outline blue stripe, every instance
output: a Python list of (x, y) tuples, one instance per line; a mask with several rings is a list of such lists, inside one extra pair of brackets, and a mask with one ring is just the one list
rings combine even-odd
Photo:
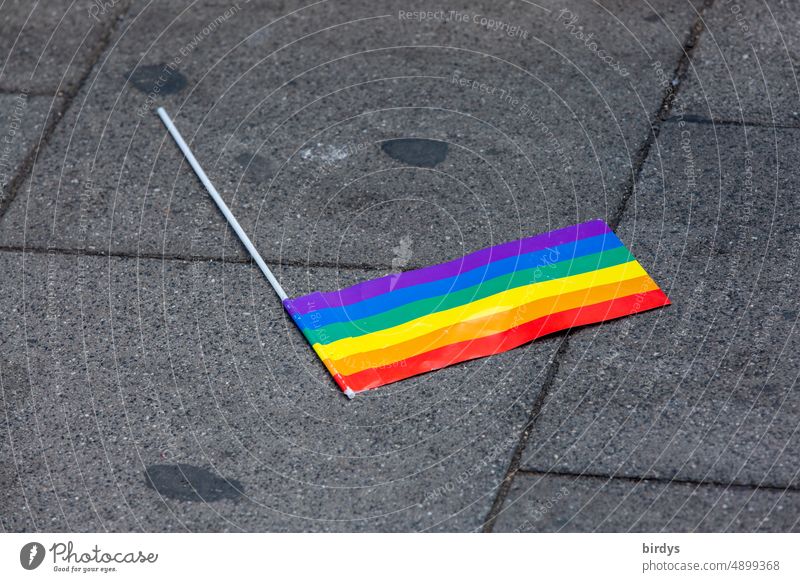
[[(353, 321), (378, 314), (411, 302), (444, 295), (480, 284), (484, 281), (516, 271), (541, 267), (624, 246), (612, 231), (604, 234), (525, 254), (511, 257), (491, 263), (449, 278), (400, 289), (345, 306), (320, 309), (313, 312), (313, 328), (318, 329), (333, 323)], [(304, 318), (295, 320), (302, 329), (310, 322)]]

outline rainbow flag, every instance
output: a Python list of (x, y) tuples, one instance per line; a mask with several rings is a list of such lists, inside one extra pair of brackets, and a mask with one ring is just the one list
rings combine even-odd
[(484, 249), (445, 263), (366, 281), (338, 291), (311, 294), (283, 301), (287, 310), (345, 394), (351, 397), (356, 393), (465, 361), (506, 351), (548, 334), (581, 325), (592, 324), (667, 305), (671, 302), (604, 221), (596, 220)]

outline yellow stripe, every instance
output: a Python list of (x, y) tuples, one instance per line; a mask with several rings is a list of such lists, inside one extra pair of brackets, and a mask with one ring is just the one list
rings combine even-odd
[(617, 298), (652, 291), (660, 287), (648, 276), (613, 283), (609, 285), (601, 285), (536, 301), (489, 317), (460, 322), (427, 335), (402, 343), (369, 352), (364, 352), (332, 362), (326, 361), (326, 365), (344, 375), (351, 375), (366, 369), (387, 366), (407, 358), (451, 344), (475, 339), (504, 332), (511, 328), (555, 313), (604, 302)]
[(335, 361), (359, 353), (375, 350), (406, 341), (456, 323), (486, 316), (505, 311), (536, 300), (565, 293), (644, 276), (646, 272), (636, 260), (627, 263), (559, 279), (541, 282), (508, 290), (477, 301), (447, 310), (430, 314), (391, 328), (356, 337), (344, 338), (323, 346), (318, 343), (313, 346), (321, 358)]

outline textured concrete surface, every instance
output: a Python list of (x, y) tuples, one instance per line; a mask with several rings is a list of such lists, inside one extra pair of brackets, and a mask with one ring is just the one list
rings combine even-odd
[(651, 157), (642, 174), (641, 184), (625, 215), (618, 233), (670, 297), (674, 305), (611, 325), (577, 331), (570, 341), (551, 392), (533, 429), (522, 465), (536, 470), (692, 479), (779, 486), (799, 485), (800, 450), (797, 416), (800, 405), (796, 388), (798, 362), (797, 298), (800, 288), (796, 275), (799, 251), (796, 210), (800, 181), (796, 175), (779, 169), (797, 167), (800, 135), (792, 130), (774, 130), (668, 123), (660, 135), (659, 154)]
[[(0, 205), (0, 526), (5, 531), (517, 531), (796, 531), (800, 513), (797, 300), (798, 231), (797, 8), (787, 2), (567, 0), (530, 3), (449, 2), (420, 17), (423, 7), (388, 1), (335, 3), (94, 1), (6, 3), (0, 7), (0, 43), (6, 57), (0, 71), (0, 140), (15, 131), (2, 165), (4, 192)], [(170, 111), (221, 192), (291, 295), (336, 288), (590, 218), (605, 217), (674, 301), (669, 308), (540, 340), (520, 349), (387, 386), (349, 401), (340, 394), (193, 176), (153, 112), (160, 104)], [(28, 96), (22, 116), (12, 105), (21, 91)]]
[(755, 490), (733, 486), (699, 486), (695, 484), (598, 478), (583, 478), (530, 474), (522, 474), (516, 479), (508, 500), (507, 507), (498, 520), (495, 531), (510, 532), (730, 532), (742, 531), (763, 532), (796, 532), (799, 528), (796, 512), (800, 492), (765, 489)]
[(32, 153), (40, 141), (47, 117), (52, 112), (52, 108), (59, 106), (59, 100), (54, 100), (44, 97), (33, 97), (24, 92), (15, 94), (0, 94), (0, 208), (4, 208), (10, 198), (11, 187), (18, 170), (27, 160), (31, 160)]
[[(267, 3), (232, 9), (227, 2), (215, 2), (186, 11), (177, 2), (167, 7), (139, 2), (120, 23), (107, 52), (54, 135), (42, 171), (32, 176), (30, 195), (21, 196), (0, 223), (3, 244), (76, 249), (108, 248), (113, 252), (242, 257), (213, 207), (186, 172), (178, 172), (180, 159), (151, 108), (162, 104), (172, 112), (244, 225), (270, 261), (323, 261), (348, 265), (390, 266), (401, 239), (409, 241), (411, 266), (440, 261), (501, 241), (613, 213), (632, 174), (631, 159), (643, 141), (664, 93), (651, 62), (676, 63), (696, 14), (691, 4), (656, 3), (658, 14), (645, 7), (610, 2), (608, 10), (591, 4), (503, 7), (491, 3), (451, 6), (471, 18), (485, 14), (516, 25), (529, 34), (526, 39), (506, 36), (471, 22), (413, 21), (401, 16), (397, 3), (355, 3), (344, 12), (327, 2), (277, 21), (286, 11)], [(380, 147), (387, 139), (424, 138), (449, 142), (447, 157), (433, 167), (414, 166), (389, 157)], [(625, 78), (606, 65), (574, 33), (580, 26), (624, 65)]]
[[(473, 530), (482, 526), (537, 392), (534, 388), (560, 340), (553, 338), (504, 355), (457, 366), (349, 401), (341, 395), (256, 271), (246, 265), (34, 254), (0, 253), (4, 278), (1, 302), (7, 336), (0, 341), (4, 433), (12, 435), (4, 447), (12, 471), (4, 471), (0, 499), (3, 529), (107, 530)], [(326, 269), (309, 273), (293, 268), (282, 273), (289, 291), (301, 288), (306, 277), (332, 285), (335, 274)], [(184, 463), (207, 473), (187, 472), (196, 484), (196, 494), (157, 467), (146, 477), (147, 468)], [(242, 495), (232, 500), (221, 478), (236, 484)], [(368, 273), (348, 273), (362, 279)]]
[(800, 87), (797, 70), (800, 59), (796, 48), (800, 42), (800, 7), (795, 1), (766, 2), (759, 0), (718, 0), (707, 14), (705, 21), (706, 30), (699, 40), (687, 86), (683, 92), (687, 101), (687, 111), (703, 120), (713, 119), (740, 123), (744, 121), (772, 125), (800, 127)]

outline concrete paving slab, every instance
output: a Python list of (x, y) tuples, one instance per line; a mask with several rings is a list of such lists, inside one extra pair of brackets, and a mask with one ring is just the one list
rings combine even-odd
[(13, 94), (0, 94), (0, 211), (7, 206), (10, 185), (17, 175), (23, 162), (39, 143), (47, 117), (59, 102), (46, 97), (36, 97), (25, 93)]
[(706, 30), (699, 41), (687, 81), (681, 90), (687, 101), (687, 112), (705, 120), (761, 123), (771, 125), (800, 127), (800, 86), (798, 82), (798, 68), (800, 61), (796, 48), (800, 42), (800, 7), (793, 1), (766, 2), (758, 0), (717, 1), (704, 17)]
[(648, 481), (526, 474), (518, 475), (494, 530), (500, 532), (793, 532), (800, 530), (797, 517), (800, 506), (800, 492), (793, 490), (786, 491)]
[[(451, 6), (455, 17), (404, 17), (397, 3), (355, 3), (343, 15), (329, 2), (295, 11), (295, 5), (209, 3), (186, 12), (184, 4), (133, 5), (97, 70), (58, 129), (47, 154), (48, 169), (31, 177), (31, 194), (16, 201), (0, 226), (3, 245), (101, 250), (124, 254), (162, 254), (244, 258), (216, 211), (187, 171), (179, 171), (180, 159), (151, 110), (159, 104), (178, 114), (177, 123), (196, 145), (197, 154), (247, 230), (271, 262), (335, 264), (396, 269), (442, 261), (491, 244), (609, 214), (615, 208), (631, 175), (631, 159), (645, 138), (664, 91), (654, 63), (673, 69), (697, 12), (692, 5), (664, 1), (651, 8), (619, 2), (498, 6), (488, 3)], [(386, 154), (385, 143), (399, 139), (426, 139), (449, 144), (445, 158), (428, 168)], [(510, 27), (493, 29), (483, 16)]]
[(523, 456), (523, 467), (540, 471), (670, 478), (783, 487), (798, 485), (800, 401), (797, 396), (799, 334), (797, 329), (798, 263), (798, 177), (796, 172), (800, 131), (684, 124), (665, 123), (657, 149), (648, 161), (618, 234), (674, 302), (669, 307), (574, 333), (553, 386)]
[(22, 0), (5, 1), (0, 9), (0, 52), (3, 56), (3, 63), (0, 67), (0, 90), (14, 92), (23, 91), (54, 96), (58, 93), (75, 89), (87, 66), (100, 48), (100, 42), (127, 1), (117, 0), (49, 0), (45, 2), (29, 2)]
[[(473, 530), (481, 527), (503, 478), (546, 367), (561, 341), (554, 337), (511, 352), (438, 371), (347, 400), (336, 387), (257, 272), (249, 265), (1, 252), (0, 269), (4, 274), (0, 296), (0, 378), (5, 415), (0, 416), (3, 437), (0, 518), (4, 530), (104, 531)], [(291, 269), (282, 272), (288, 291), (300, 294), (309, 283), (328, 288), (366, 276), (366, 272)]]

